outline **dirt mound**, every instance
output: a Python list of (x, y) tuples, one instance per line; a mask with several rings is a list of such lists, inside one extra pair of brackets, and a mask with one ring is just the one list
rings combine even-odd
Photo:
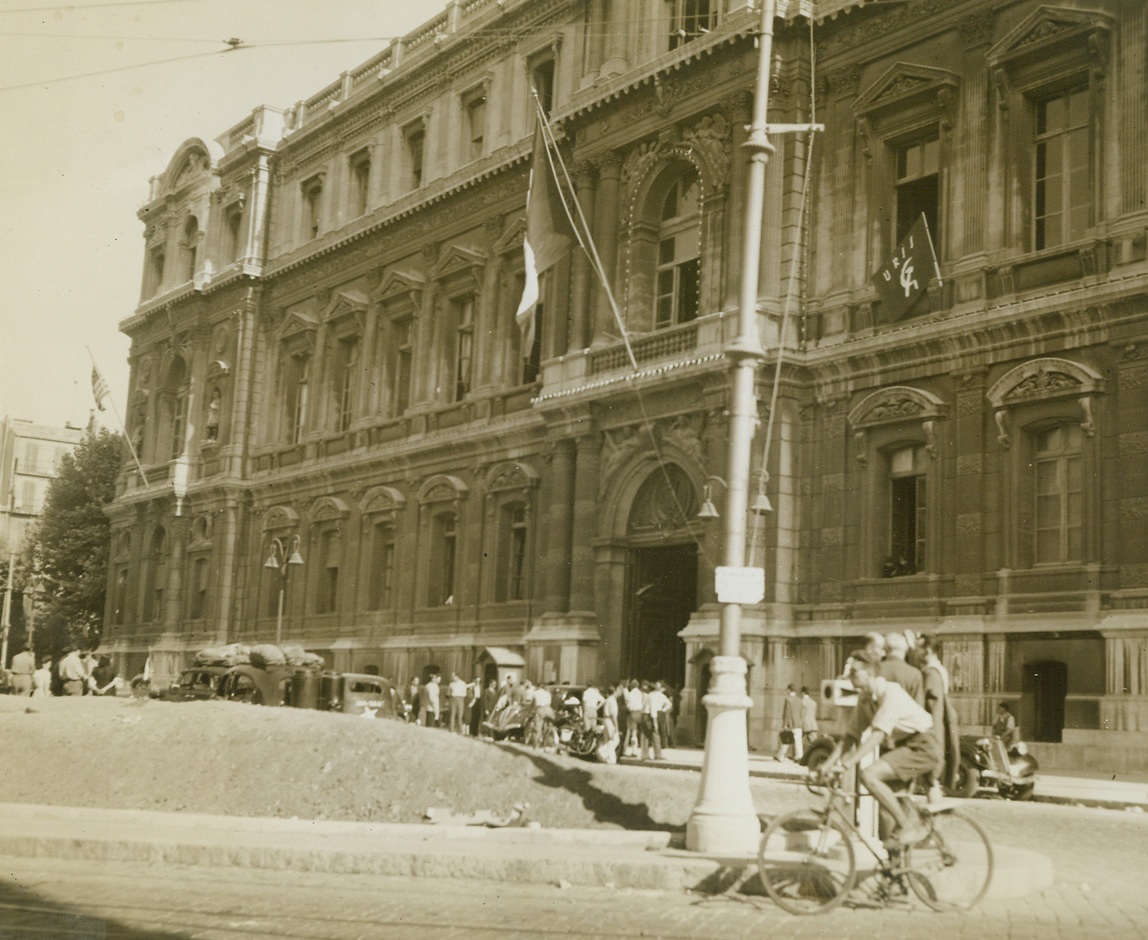
[(665, 829), (683, 827), (697, 796), (697, 774), (602, 765), (500, 745), (388, 720), (372, 720), (313, 711), (211, 702), (172, 703), (95, 697), (32, 699), (0, 696), (0, 737), (9, 743), (5, 772), (0, 775), (0, 802), (7, 802), (379, 822), (418, 822), (430, 806), (448, 807), (461, 814), (483, 810), (509, 811), (516, 803), (529, 803), (529, 816), (547, 828)]

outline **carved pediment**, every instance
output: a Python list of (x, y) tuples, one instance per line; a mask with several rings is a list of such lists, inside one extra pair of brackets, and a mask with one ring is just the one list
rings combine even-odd
[(455, 245), (450, 247), (440, 255), (432, 270), (432, 279), (437, 280), (448, 280), (464, 277), (473, 278), (477, 284), (481, 277), (481, 270), (485, 266), (487, 258), (485, 253), (473, 249)]
[(896, 386), (877, 391), (869, 395), (851, 410), (848, 417), (849, 423), (856, 429), (866, 428), (906, 421), (935, 420), (944, 416), (947, 408), (943, 400), (930, 392), (907, 386)]
[(392, 270), (383, 277), (373, 296), (376, 301), (384, 305), (404, 303), (411, 305), (417, 309), (421, 304), (422, 295), (426, 288), (426, 280), (421, 274)]
[(291, 506), (280, 505), (269, 508), (264, 514), (262, 527), (264, 531), (292, 528), (298, 525), (299, 519), (298, 513)]
[(1089, 367), (1065, 359), (1055, 358), (1042, 358), (1025, 363), (1009, 371), (988, 390), (987, 397), (994, 408), (1008, 407), (1023, 401), (1096, 394), (1104, 391), (1104, 379), (1099, 373)]
[(309, 515), (312, 523), (317, 523), (341, 520), (350, 515), (350, 508), (346, 502), (336, 497), (328, 496), (319, 499), (312, 505)]
[(493, 252), (498, 255), (520, 250), (524, 241), (526, 230), (525, 217), (518, 217), (511, 225), (507, 226), (503, 232), (493, 245)]
[(322, 314), (323, 321), (335, 326), (339, 334), (354, 332), (360, 334), (364, 331), (368, 299), (365, 294), (357, 290), (335, 291)]
[(293, 354), (314, 354), (315, 336), (318, 326), (318, 321), (314, 316), (300, 311), (291, 311), (285, 315), (278, 329), (278, 337), (281, 342), (290, 347)]
[(457, 476), (445, 474), (438, 474), (425, 481), (420, 488), (418, 496), (420, 504), (449, 501), (465, 498), (469, 491), (467, 485)]
[(1107, 65), (1107, 42), (1113, 27), (1113, 17), (1096, 10), (1083, 10), (1049, 6), (1042, 6), (1029, 15), (988, 51), (986, 59), (991, 69), (1003, 70), (998, 82), (1007, 74), (1009, 79), (1023, 88), (1035, 86), (1061, 76), (1068, 70), (1091, 69), (1099, 78), (1103, 78)]
[(1112, 18), (1102, 12), (1049, 6), (1042, 6), (1025, 18), (988, 51), (987, 58), (991, 64), (997, 65), (1014, 58), (1047, 55), (1051, 52), (1059, 53), (1065, 46), (1080, 43), (1085, 36), (1097, 29), (1112, 30)]
[(489, 492), (524, 489), (537, 484), (539, 478), (537, 472), (530, 466), (515, 462), (502, 462), (493, 467), (488, 475), (485, 489)]
[(374, 487), (366, 493), (361, 503), (361, 507), (363, 514), (395, 513), (401, 510), (405, 505), (406, 500), (402, 493), (395, 488), (387, 486)]
[(854, 111), (863, 122), (877, 126), (878, 133), (885, 134), (896, 128), (887, 129), (881, 126), (886, 123), (896, 123), (904, 119), (919, 120), (933, 116), (939, 120), (952, 121), (952, 105), (960, 84), (959, 75), (948, 70), (902, 62), (895, 64), (860, 93), (854, 106)]

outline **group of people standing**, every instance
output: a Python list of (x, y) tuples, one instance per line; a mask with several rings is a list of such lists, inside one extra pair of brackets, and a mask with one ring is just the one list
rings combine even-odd
[(799, 695), (792, 683), (788, 687), (783, 705), (782, 726), (776, 758), (779, 762), (787, 759), (792, 752), (792, 761), (800, 762), (804, 754), (804, 746), (819, 729), (817, 714), (817, 702), (810, 696), (808, 687), (802, 686)]
[(42, 657), (38, 662), (32, 650), (22, 649), (13, 656), (8, 673), (9, 687), (12, 694), (37, 697), (54, 695), (77, 696), (88, 694), (99, 695), (116, 695), (119, 688), (116, 671), (109, 655), (97, 656), (90, 651), (83, 653), (78, 649), (68, 650), (54, 661), (49, 657)]

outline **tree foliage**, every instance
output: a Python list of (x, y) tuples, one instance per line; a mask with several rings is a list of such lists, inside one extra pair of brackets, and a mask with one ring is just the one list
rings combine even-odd
[(23, 567), (26, 574), (36, 570), (41, 578), (37, 616), (35, 644), (39, 655), (55, 655), (72, 644), (96, 648), (102, 631), (109, 557), (110, 521), (103, 509), (115, 497), (115, 482), (121, 466), (124, 443), (122, 434), (90, 429), (75, 450), (61, 459), (58, 476), (49, 484), (42, 515), (27, 544)]

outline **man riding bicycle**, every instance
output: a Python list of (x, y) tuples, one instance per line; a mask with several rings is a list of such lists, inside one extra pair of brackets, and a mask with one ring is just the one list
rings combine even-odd
[[(893, 785), (900, 789), (922, 775), (935, 772), (943, 761), (943, 755), (932, 732), (932, 717), (900, 685), (879, 675), (880, 661), (868, 650), (851, 653), (847, 675), (861, 695), (850, 726), (824, 765), (826, 774), (832, 774), (857, 766), (863, 759), (883, 746), (888, 748), (874, 763), (859, 770), (861, 782), (895, 824), (897, 830), (889, 837), (898, 845), (913, 845), (927, 837), (927, 829), (917, 821), (910, 823), (894, 792)], [(866, 729), (872, 733), (863, 738)]]

